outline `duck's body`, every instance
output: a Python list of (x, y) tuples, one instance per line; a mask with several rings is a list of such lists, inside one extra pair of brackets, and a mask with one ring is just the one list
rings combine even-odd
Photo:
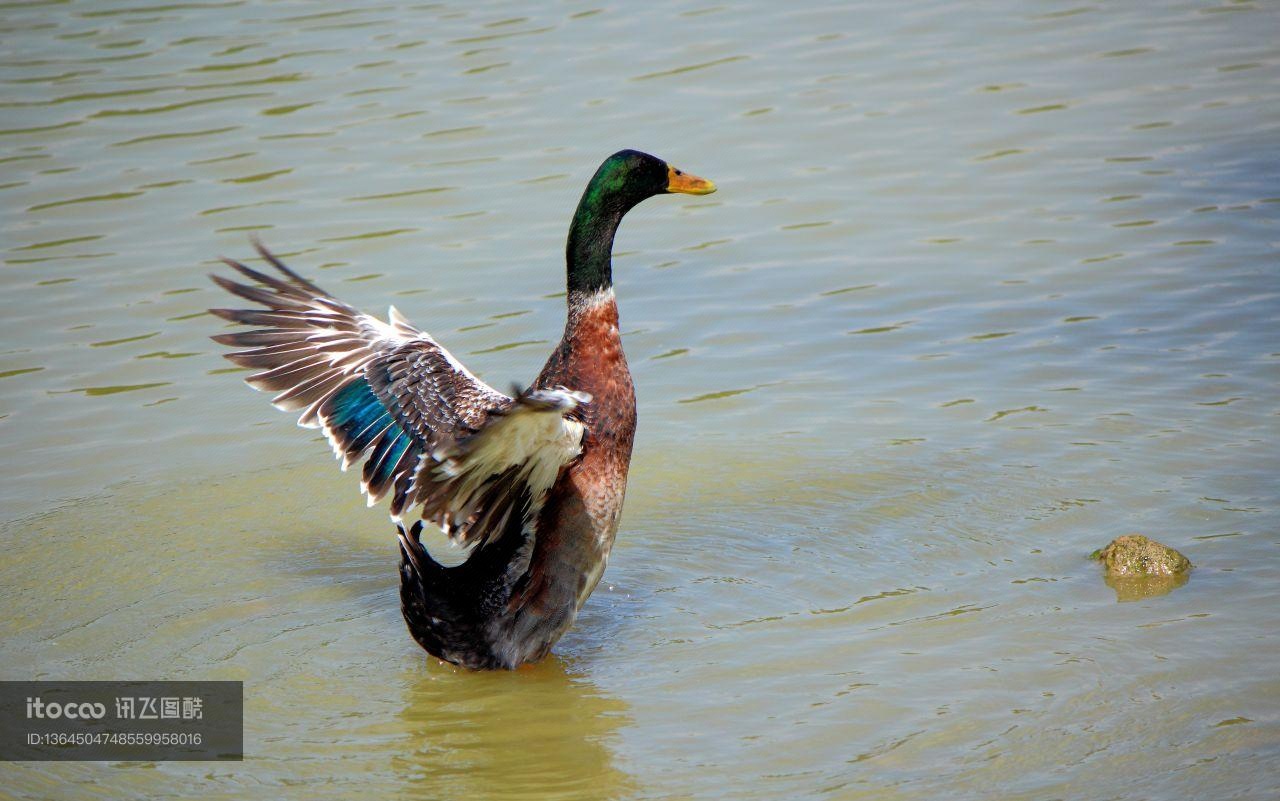
[[(401, 585), (402, 608), (412, 636), (429, 652), (472, 668), (513, 667), (542, 658), (571, 624), (604, 572), (621, 514), (637, 418), (634, 389), (621, 344), (616, 303), (610, 290), (571, 302), (565, 335), (534, 384), (534, 389), (551, 391), (568, 386), (593, 398), (578, 409), (585, 430), (579, 455), (560, 471), (531, 527), (529, 538), (518, 532), (489, 547), (494, 554), (477, 553), (457, 568), (443, 568), (421, 549), (415, 528), (402, 538)], [(447, 607), (455, 614), (443, 617), (438, 610)], [(526, 554), (519, 549), (527, 543), (531, 550)]]
[[(251, 287), (214, 277), (227, 290), (266, 306), (266, 310), (211, 310), (227, 319), (268, 328), (214, 337), (220, 342), (249, 348), (227, 356), (238, 364), (266, 369), (247, 380), (254, 387), (281, 392), (273, 400), (281, 409), (301, 411), (300, 426), (322, 427), (345, 467), (364, 459), (363, 488), (372, 503), (389, 494), (400, 537), (402, 609), (411, 634), (430, 654), (473, 668), (511, 668), (543, 657), (569, 626), (603, 574), (620, 518), (636, 422), (635, 393), (620, 339), (610, 260), (614, 234), (624, 214), (642, 199), (665, 192), (708, 193), (715, 186), (637, 151), (621, 151), (605, 161), (590, 182), (574, 217), (568, 244), (568, 317), (563, 338), (529, 390), (508, 397), (478, 380), (430, 337), (407, 323), (392, 308), (389, 324), (360, 313), (296, 275), (263, 249), (261, 254), (284, 274), (285, 281), (227, 262), (261, 286)], [(424, 523), (441, 527), (456, 543), (471, 547), (467, 560), (446, 568), (432, 558), (418, 539)], [(401, 517), (420, 506), (422, 520), (406, 528)]]

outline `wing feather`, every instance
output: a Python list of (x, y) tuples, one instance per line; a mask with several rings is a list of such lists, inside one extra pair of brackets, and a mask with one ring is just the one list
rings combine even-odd
[(591, 398), (585, 393), (561, 389), (518, 392), (514, 404), (490, 414), (490, 422), (476, 433), (457, 442), (437, 448), (421, 461), (409, 490), (412, 501), (423, 505), (423, 518), (430, 519), (465, 544), (484, 545), (493, 533), (501, 531), (506, 518), (496, 516), (503, 499), (516, 496), (521, 486), (529, 487), (530, 508), (519, 511), (533, 518), (562, 467), (581, 454), (585, 426), (573, 412)]
[(501, 535), (513, 515), (520, 515), (529, 534), (547, 493), (564, 466), (580, 455), (585, 430), (578, 407), (591, 399), (587, 394), (564, 389), (541, 389), (504, 395), (477, 378), (431, 337), (411, 324), (392, 306), (386, 322), (354, 309), (295, 273), (257, 242), (258, 254), (284, 277), (269, 275), (229, 259), (223, 261), (254, 284), (243, 284), (218, 275), (210, 276), (223, 289), (263, 308), (209, 310), (227, 321), (257, 328), (212, 336), (215, 341), (238, 349), (225, 355), (232, 363), (257, 370), (245, 382), (257, 389), (274, 393), (272, 403), (282, 410), (299, 413), (299, 426), (321, 428), (345, 470), (363, 460), (360, 485), (371, 506), (390, 494), (393, 520), (420, 506), (422, 519), (436, 524), (462, 543), (482, 545)]

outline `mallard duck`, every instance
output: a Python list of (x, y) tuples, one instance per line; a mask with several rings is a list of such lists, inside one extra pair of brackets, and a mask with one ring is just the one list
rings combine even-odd
[[(371, 506), (388, 496), (399, 539), (402, 613), (412, 636), (430, 655), (471, 668), (512, 668), (543, 658), (572, 623), (604, 571), (620, 520), (636, 422), (635, 391), (622, 347), (611, 270), (611, 250), (622, 216), (644, 199), (666, 193), (708, 194), (715, 185), (639, 151), (625, 150), (606, 158), (589, 182), (572, 219), (567, 244), (567, 320), (564, 335), (533, 384), (508, 396), (481, 381), (424, 331), (413, 326), (392, 306), (386, 321), (361, 312), (301, 277), (256, 241), (259, 255), (281, 275), (268, 275), (229, 259), (223, 261), (255, 285), (210, 276), (221, 288), (265, 308), (209, 310), (220, 318), (256, 328), (212, 337), (217, 342), (241, 349), (225, 356), (238, 365), (260, 370), (245, 380), (251, 387), (276, 393), (271, 402), (281, 410), (299, 413), (299, 426), (322, 429), (344, 469), (363, 460), (361, 487)], [(421, 540), (424, 524), (437, 527), (468, 555), (461, 564), (447, 568), (431, 556)]]

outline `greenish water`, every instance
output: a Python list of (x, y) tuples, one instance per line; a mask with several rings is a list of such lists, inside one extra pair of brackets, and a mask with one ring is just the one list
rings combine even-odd
[[(0, 196), (4, 213), (0, 429), (3, 440), (0, 679), (244, 679), (247, 760), (239, 764), (0, 764), (0, 797), (43, 798), (1260, 798), (1280, 796), (1278, 403), (1280, 280), (1280, 12), (1265, 2), (714, 5), (499, 5), (143, 2), (0, 5)], [(578, 193), (601, 158), (622, 146), (649, 150), (720, 185), (714, 196), (651, 199), (626, 218), (614, 259), (625, 339), (640, 398), (640, 427), (622, 531), (603, 584), (549, 661), (517, 674), (464, 674), (425, 659), (400, 622), (393, 529), (331, 461), (327, 447), (242, 385), (207, 337), (222, 325), (202, 310), (226, 301), (204, 278), (219, 254), (245, 258), (254, 232), (324, 287), (372, 312), (391, 302), (497, 387), (533, 377), (562, 328), (563, 240)], [(1085, 556), (1120, 533), (1143, 532), (1180, 549), (1197, 565), (1189, 583), (1167, 595), (1122, 603)]]

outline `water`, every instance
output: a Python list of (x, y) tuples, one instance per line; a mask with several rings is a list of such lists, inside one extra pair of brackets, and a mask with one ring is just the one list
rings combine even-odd
[[(1082, 4), (562, 5), (116, 3), (6, 3), (0, 16), (4, 257), (0, 414), (5, 456), (0, 678), (197, 678), (245, 680), (247, 761), (237, 764), (4, 764), (0, 797), (352, 798), (1259, 798), (1280, 796), (1280, 682), (1277, 678), (1277, 403), (1280, 183), (1280, 17), (1268, 3)], [(241, 384), (207, 336), (223, 328), (202, 310), (227, 300), (204, 279), (219, 254), (247, 258), (253, 232), (332, 292), (369, 311), (392, 302), (497, 387), (533, 377), (562, 326), (562, 239), (581, 188), (601, 158), (622, 146), (649, 150), (720, 185), (717, 195), (652, 199), (626, 218), (615, 263), (626, 345), (639, 390), (641, 421), (622, 531), (604, 582), (550, 660), (517, 674), (464, 674), (428, 661), (402, 629), (391, 528), (315, 440)], [(1189, 583), (1167, 595), (1120, 603), (1086, 554), (1130, 531), (1179, 547), (1197, 566)]]

